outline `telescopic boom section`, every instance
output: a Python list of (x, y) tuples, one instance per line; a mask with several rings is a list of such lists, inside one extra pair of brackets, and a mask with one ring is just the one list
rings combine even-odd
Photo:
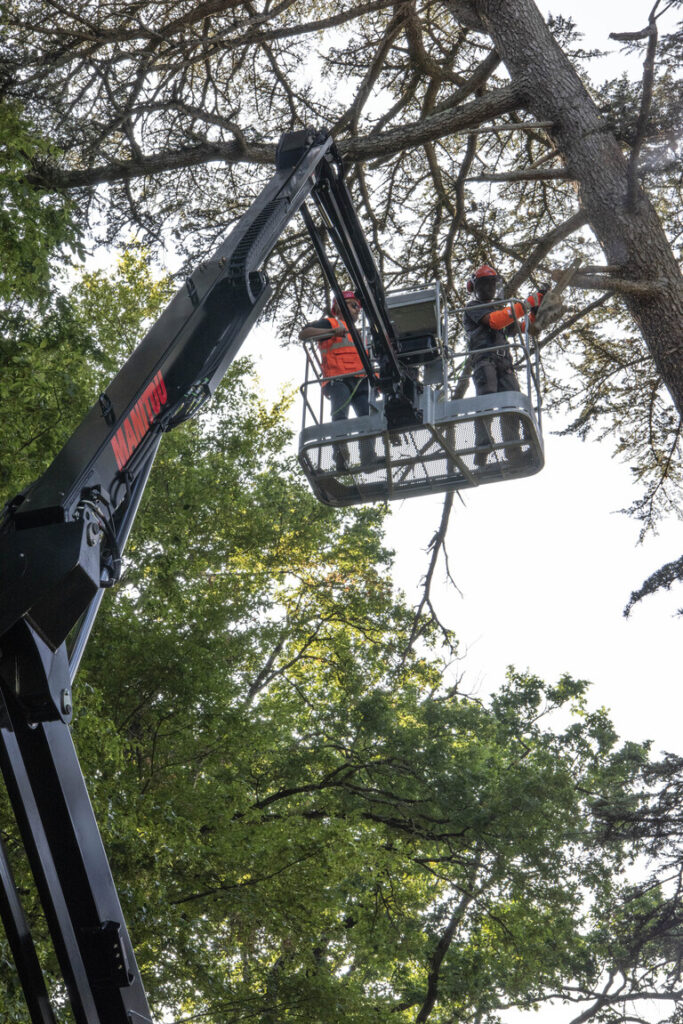
[[(0, 529), (0, 763), (55, 946), (77, 1024), (150, 1024), (151, 1016), (118, 899), (68, 727), (72, 712), (71, 683), (103, 589), (118, 580), (122, 551), (163, 432), (193, 416), (216, 389), (272, 291), (262, 266), (289, 222), (311, 194), (366, 313), (380, 369), (376, 376), (355, 328), (353, 336), (368, 375), (387, 398), (387, 414), (417, 420), (394, 349), (395, 338), (380, 277), (344, 183), (342, 166), (328, 132), (301, 131), (284, 135), (278, 144), (275, 175), (211, 259), (201, 265), (187, 280), (42, 477), (6, 505)], [(8, 861), (0, 850), (0, 908), (33, 1024), (50, 1024), (53, 1019)], [(347, 313), (340, 286), (309, 211), (302, 211), (324, 271), (343, 311)], [(65, 642), (80, 620), (84, 623), (70, 663)]]

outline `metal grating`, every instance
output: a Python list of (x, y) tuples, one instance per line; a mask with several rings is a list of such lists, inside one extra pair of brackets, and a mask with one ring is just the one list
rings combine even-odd
[(535, 419), (525, 395), (510, 392), (491, 396), (507, 407), (490, 409), (490, 396), (443, 403), (431, 421), (411, 428), (387, 431), (381, 414), (306, 428), (300, 436), (299, 461), (318, 499), (335, 507), (371, 501), (395, 500), (415, 495), (443, 492), (532, 475), (544, 467), (543, 450)]

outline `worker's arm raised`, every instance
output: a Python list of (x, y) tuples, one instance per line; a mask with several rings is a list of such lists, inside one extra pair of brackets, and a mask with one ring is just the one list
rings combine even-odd
[[(539, 306), (543, 298), (543, 293), (540, 291), (530, 294), (525, 303), (515, 302), (514, 307), (508, 306), (499, 310), (494, 311), (485, 315), (482, 319), (482, 323), (495, 330), (501, 330), (507, 327), (514, 322), (514, 320), (523, 317), (527, 311), (527, 305), (531, 309)], [(534, 320), (534, 315), (532, 311), (530, 319)], [(514, 309), (514, 317), (512, 314), (512, 309)]]

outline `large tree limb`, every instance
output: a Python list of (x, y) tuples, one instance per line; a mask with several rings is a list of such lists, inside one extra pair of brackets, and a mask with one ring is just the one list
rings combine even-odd
[(643, 296), (657, 295), (666, 285), (666, 281), (662, 279), (655, 279), (636, 281), (604, 275), (600, 276), (594, 276), (583, 274), (576, 274), (572, 279), (572, 287), (591, 290), (611, 291), (626, 295)]
[(645, 33), (648, 38), (646, 58), (644, 63), (641, 104), (635, 131), (635, 140), (633, 144), (628, 167), (628, 204), (631, 211), (635, 208), (638, 186), (638, 162), (641, 149), (645, 139), (648, 119), (650, 114), (654, 81), (654, 66), (658, 35), (655, 13), (660, 1), (657, 0), (649, 16), (649, 23)]
[(536, 181), (571, 180), (572, 176), (566, 168), (560, 168), (545, 170), (530, 168), (531, 169), (499, 173), (488, 173), (470, 176), (468, 180), (475, 182), (513, 182)]
[(193, 167), (215, 162), (231, 163), (248, 162), (259, 164), (274, 164), (276, 145), (264, 144), (250, 144), (245, 147), (237, 141), (229, 142), (204, 142), (195, 146), (162, 152), (127, 161), (114, 161), (90, 168), (76, 169), (67, 169), (44, 163), (36, 167), (26, 178), (30, 184), (53, 189), (67, 189), (88, 187)]
[[(626, 305), (647, 343), (657, 368), (680, 414), (683, 409), (683, 277), (654, 207), (639, 186), (635, 210), (628, 205), (628, 164), (617, 139), (602, 119), (595, 104), (566, 54), (559, 48), (534, 0), (476, 0), (476, 10), (504, 61), (511, 79), (524, 94), (523, 107), (537, 119), (553, 121), (550, 135), (564, 161), (568, 175), (579, 183), (579, 201), (609, 263), (623, 266), (623, 280), (630, 283), (621, 290), (613, 279), (608, 286), (621, 291)], [(662, 279), (661, 290), (651, 283)]]
[(522, 101), (522, 91), (514, 85), (505, 85), (453, 110), (449, 109), (417, 121), (402, 125), (373, 137), (357, 137), (340, 141), (340, 150), (346, 159), (352, 161), (385, 158), (466, 129), (479, 127), (482, 123), (517, 109)]
[(559, 243), (586, 224), (587, 217), (584, 211), (579, 210), (536, 242), (535, 247), (507, 283), (508, 290), (510, 295), (515, 295), (518, 289), (534, 270), (542, 259)]
[[(69, 169), (46, 164), (36, 167), (28, 177), (29, 183), (44, 187), (64, 189), (87, 187), (192, 167), (213, 162), (270, 164), (274, 163), (276, 145), (260, 143), (245, 143), (240, 140), (228, 142), (203, 142), (196, 146), (170, 150), (125, 161), (114, 161), (91, 168)], [(374, 136), (357, 136), (348, 140), (340, 140), (339, 147), (343, 157), (350, 162), (387, 157), (455, 132), (478, 126), (484, 121), (511, 111), (520, 103), (520, 93), (515, 87), (508, 86), (482, 96), (458, 109), (446, 111)]]

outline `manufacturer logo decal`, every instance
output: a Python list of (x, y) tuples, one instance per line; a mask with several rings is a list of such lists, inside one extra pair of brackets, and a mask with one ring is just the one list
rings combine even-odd
[(122, 470), (149, 430), (151, 425), (163, 406), (167, 401), (167, 389), (160, 371), (145, 390), (116, 433), (111, 439), (111, 444), (119, 470)]

